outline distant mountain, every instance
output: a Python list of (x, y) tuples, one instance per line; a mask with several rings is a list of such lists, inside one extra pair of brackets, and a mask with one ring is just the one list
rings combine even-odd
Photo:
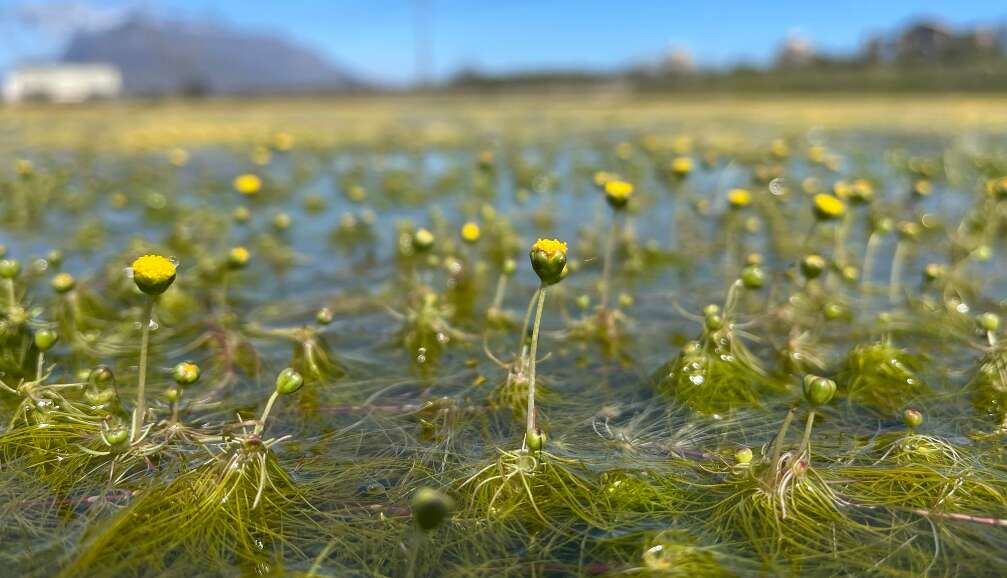
[(274, 93), (348, 90), (361, 87), (361, 83), (317, 54), (274, 35), (238, 31), (213, 24), (202, 24), (157, 20), (137, 15), (113, 28), (98, 32), (80, 32), (71, 39), (63, 57), (65, 62), (101, 62), (116, 65), (122, 73), (125, 93), (132, 95)]

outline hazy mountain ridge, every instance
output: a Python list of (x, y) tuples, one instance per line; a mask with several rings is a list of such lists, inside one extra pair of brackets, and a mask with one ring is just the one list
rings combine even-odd
[(272, 34), (232, 30), (219, 25), (163, 21), (134, 16), (114, 28), (98, 32), (79, 32), (70, 41), (63, 56), (65, 62), (103, 62), (116, 65), (122, 73), (125, 92), (132, 95), (209, 93), (216, 94), (255, 93), (280, 93), (347, 90), (360, 87), (361, 83), (314, 52)]

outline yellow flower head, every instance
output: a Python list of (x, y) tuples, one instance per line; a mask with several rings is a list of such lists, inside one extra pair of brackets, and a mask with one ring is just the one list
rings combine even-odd
[(230, 267), (236, 269), (243, 268), (249, 262), (251, 255), (247, 248), (240, 246), (236, 246), (231, 249), (228, 254), (227, 262)]
[(51, 281), (51, 285), (56, 292), (61, 293), (65, 293), (70, 291), (75, 287), (76, 281), (72, 275), (66, 272), (62, 272), (54, 276)]
[(751, 194), (748, 190), (740, 188), (736, 188), (729, 191), (727, 197), (729, 204), (732, 208), (742, 208), (749, 205), (751, 201)]
[(152, 295), (162, 294), (172, 283), (176, 276), (176, 265), (170, 260), (160, 255), (145, 255), (136, 259), (132, 265), (133, 280), (142, 292)]
[(544, 285), (551, 285), (559, 282), (565, 277), (568, 271), (567, 266), (567, 244), (558, 240), (538, 239), (531, 249), (529, 255), (534, 270)]
[(475, 222), (467, 222), (462, 227), (460, 233), (463, 240), (469, 243), (474, 243), (478, 241), (481, 235), (480, 227)]
[(619, 209), (625, 207), (634, 191), (634, 185), (626, 181), (613, 179), (607, 181), (604, 185), (604, 189), (607, 202), (614, 208)]
[(233, 184), (235, 190), (244, 195), (255, 195), (262, 189), (262, 181), (257, 175), (251, 174), (242, 174), (234, 179)]
[(815, 194), (813, 201), (815, 214), (818, 219), (823, 220), (837, 219), (845, 215), (846, 209), (846, 205), (838, 198), (832, 195), (824, 193)]
[(672, 173), (680, 177), (688, 175), (692, 171), (693, 165), (692, 159), (688, 157), (676, 157), (671, 164), (671, 169)]
[(568, 248), (567, 243), (554, 239), (538, 239), (531, 249), (534, 252), (541, 252), (550, 257), (558, 253), (566, 257)]

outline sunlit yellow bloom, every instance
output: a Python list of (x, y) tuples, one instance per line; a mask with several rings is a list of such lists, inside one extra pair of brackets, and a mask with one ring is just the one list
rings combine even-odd
[(531, 249), (534, 252), (541, 252), (550, 257), (557, 253), (559, 253), (566, 257), (568, 248), (567, 243), (554, 239), (538, 239)]
[(751, 194), (748, 190), (740, 188), (736, 188), (729, 191), (727, 196), (730, 206), (736, 208), (741, 208), (749, 205), (751, 201)]
[(824, 193), (819, 193), (813, 197), (815, 216), (822, 220), (836, 219), (842, 217), (846, 211), (846, 207), (845, 203), (835, 196)]
[(163, 256), (155, 255), (145, 255), (136, 259), (132, 265), (133, 280), (144, 293), (155, 295), (162, 293), (172, 284), (176, 275), (176, 264)]
[(242, 174), (234, 179), (233, 184), (234, 188), (240, 193), (246, 195), (254, 195), (261, 191), (262, 185), (262, 181), (257, 175), (251, 174)]
[(610, 180), (605, 183), (604, 188), (607, 201), (614, 208), (619, 209), (625, 207), (634, 191), (634, 185), (629, 182), (621, 180)]
[(534, 270), (544, 285), (551, 285), (559, 282), (565, 277), (568, 271), (567, 264), (567, 244), (556, 239), (538, 239), (531, 249), (529, 255)]
[(687, 157), (676, 157), (671, 164), (671, 172), (677, 176), (686, 176), (693, 170), (693, 162), (691, 158)]
[(229, 251), (228, 258), (228, 265), (232, 268), (236, 269), (243, 268), (249, 262), (251, 255), (248, 249), (242, 246), (238, 246), (233, 248)]
[(463, 240), (469, 243), (474, 243), (478, 241), (481, 235), (480, 227), (475, 222), (467, 222), (462, 227), (460, 233)]

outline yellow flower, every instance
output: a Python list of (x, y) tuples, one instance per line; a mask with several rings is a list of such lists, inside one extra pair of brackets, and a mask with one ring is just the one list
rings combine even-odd
[(605, 182), (604, 189), (608, 203), (614, 208), (619, 209), (625, 207), (634, 191), (634, 185), (626, 181), (613, 179)]
[(688, 175), (692, 171), (693, 165), (692, 159), (688, 157), (676, 157), (671, 164), (671, 170), (674, 175), (681, 177)]
[(142, 292), (152, 295), (157, 295), (164, 292), (176, 278), (176, 265), (170, 260), (160, 255), (145, 255), (136, 259), (132, 265), (133, 280)]
[(529, 256), (534, 270), (544, 285), (552, 285), (562, 280), (568, 272), (567, 265), (567, 244), (558, 240), (540, 239), (532, 246)]
[(538, 239), (532, 247), (532, 252), (544, 252), (548, 257), (560, 252), (565, 257), (567, 254), (568, 247), (566, 243), (555, 239)]
[(467, 222), (462, 227), (460, 233), (463, 240), (469, 243), (474, 243), (478, 241), (481, 235), (480, 227), (475, 222)]
[(736, 188), (729, 191), (727, 196), (730, 206), (734, 208), (742, 208), (749, 205), (751, 201), (751, 194), (748, 190), (740, 188)]
[(257, 175), (251, 174), (242, 174), (234, 179), (233, 184), (235, 190), (244, 195), (255, 195), (262, 189), (262, 181)]
[(814, 211), (817, 218), (821, 220), (828, 220), (842, 217), (846, 211), (846, 207), (845, 203), (835, 196), (824, 193), (815, 194), (813, 201), (814, 205)]
[(250, 252), (244, 246), (235, 246), (229, 252), (227, 262), (228, 262), (228, 266), (234, 269), (238, 269), (242, 268), (247, 264), (251, 257)]

